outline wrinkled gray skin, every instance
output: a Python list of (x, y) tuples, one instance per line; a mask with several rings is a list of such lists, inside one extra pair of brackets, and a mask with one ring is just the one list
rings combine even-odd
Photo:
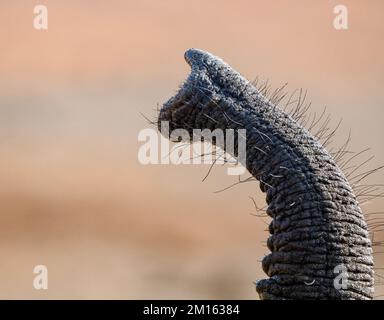
[[(246, 129), (247, 157), (245, 166), (253, 176), (260, 181), (261, 191), (266, 192), (267, 214), (273, 218), (269, 228), (270, 234), (267, 243), (271, 253), (263, 258), (262, 267), (269, 278), (257, 282), (256, 289), (261, 299), (371, 299), (373, 295), (373, 262), (371, 244), (363, 215), (351, 188), (345, 177), (329, 154), (313, 136), (279, 108), (270, 102), (248, 81), (219, 58), (201, 50), (191, 49), (185, 53), (185, 59), (192, 69), (191, 73), (176, 95), (164, 104), (159, 114), (158, 123), (169, 120), (171, 129), (187, 129), (192, 136), (192, 129)], [(347, 289), (337, 290), (334, 285), (334, 267), (343, 263), (348, 271)], [(304, 284), (314, 282), (313, 286)]]

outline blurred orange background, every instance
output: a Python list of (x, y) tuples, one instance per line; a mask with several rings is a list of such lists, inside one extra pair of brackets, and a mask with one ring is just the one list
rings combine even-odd
[[(166, 0), (162, 1), (31, 0), (15, 1), (7, 0), (0, 3), (0, 253), (0, 298), (67, 299), (164, 299), (257, 299), (253, 281), (265, 277), (259, 260), (269, 251), (265, 246), (268, 219), (251, 216), (255, 211), (250, 196), (254, 197), (260, 206), (264, 206), (264, 197), (256, 183), (243, 184), (221, 193), (213, 192), (236, 181), (236, 177), (226, 176), (226, 168), (216, 166), (208, 179), (201, 182), (210, 166), (141, 165), (136, 157), (140, 144), (137, 139), (138, 131), (150, 126), (140, 113), (156, 118), (156, 108), (172, 95), (190, 71), (182, 56), (189, 47), (201, 48), (221, 57), (250, 79), (268, 79), (276, 87), (288, 82), (288, 90), (302, 87), (308, 90), (315, 112), (327, 105), (335, 123), (343, 117), (343, 124), (336, 138), (336, 144), (344, 141), (351, 127), (352, 131), (352, 149), (359, 150), (369, 146), (376, 157), (369, 167), (384, 163), (383, 136), (384, 98), (381, 93), (384, 79), (384, 5), (382, 1), (343, 1), (349, 12), (349, 29), (338, 31), (333, 28), (334, 7), (339, 1), (201, 1)], [(49, 290), (33, 289), (33, 267), (39, 264), (47, 265), (49, 274)], [(38, 31), (33, 28), (33, 9), (39, 3), (48, 7), (48, 31)], [(380, 211), (384, 203), (382, 199), (376, 199), (362, 208), (367, 212)], [(383, 182), (384, 173), (369, 178), (370, 184)], [(377, 267), (383, 267), (382, 253), (375, 255)], [(379, 300), (384, 291), (379, 284), (375, 290)], [(382, 239), (382, 233), (377, 232), (374, 240)]]

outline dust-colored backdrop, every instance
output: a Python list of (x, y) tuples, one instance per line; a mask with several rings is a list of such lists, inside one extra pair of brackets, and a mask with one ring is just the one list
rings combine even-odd
[[(220, 56), (249, 78), (269, 79), (275, 87), (289, 81), (288, 89), (307, 88), (315, 111), (328, 106), (335, 123), (343, 117), (343, 125), (336, 140), (342, 141), (352, 128), (353, 149), (358, 150), (370, 146), (376, 157), (370, 166), (384, 163), (383, 140), (384, 98), (382, 92), (384, 77), (384, 5), (382, 1), (342, 1), (349, 11), (349, 30), (338, 31), (333, 28), (333, 9), (340, 1), (190, 1), (168, 0), (161, 1), (31, 0), (18, 1), (3, 0), (0, 7), (0, 298), (257, 298), (252, 281), (264, 276), (259, 261), (267, 251), (265, 247), (267, 220), (252, 216), (253, 206), (248, 197), (253, 195), (261, 206), (264, 198), (256, 183), (242, 185), (219, 194), (213, 192), (234, 182), (236, 178), (227, 176), (224, 168), (216, 167), (207, 181), (201, 182), (209, 166), (143, 166), (137, 161), (138, 131), (149, 126), (139, 112), (155, 118), (155, 107), (172, 95), (190, 70), (183, 59), (183, 52), (190, 47), (202, 48)], [(44, 291), (33, 290), (33, 266), (45, 264), (49, 271), (49, 289)], [(41, 3), (48, 7), (48, 31), (38, 31), (33, 28), (33, 7)], [(367, 211), (382, 211), (384, 201), (379, 198), (363, 208)], [(380, 173), (368, 181), (375, 184), (383, 181), (384, 174)], [(383, 267), (382, 255), (376, 254), (377, 265)], [(379, 285), (377, 295), (384, 293)]]

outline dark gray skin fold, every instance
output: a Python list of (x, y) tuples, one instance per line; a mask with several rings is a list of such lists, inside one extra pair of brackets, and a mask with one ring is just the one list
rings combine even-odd
[[(185, 54), (185, 58), (192, 70), (189, 76), (175, 96), (165, 103), (160, 111), (158, 122), (169, 121), (171, 129), (187, 129), (192, 138), (192, 129), (246, 129), (247, 156), (245, 165), (248, 170), (260, 183), (261, 190), (266, 193), (267, 214), (273, 218), (269, 228), (270, 234), (267, 243), (271, 253), (263, 258), (262, 267), (269, 278), (257, 282), (256, 288), (261, 299), (372, 299), (374, 290), (372, 249), (367, 227), (361, 210), (351, 187), (343, 174), (333, 159), (317, 140), (291, 117), (260, 94), (254, 86), (222, 60), (206, 52), (191, 48)], [(347, 270), (346, 288), (336, 289), (334, 283), (336, 275), (334, 268), (342, 264)]]

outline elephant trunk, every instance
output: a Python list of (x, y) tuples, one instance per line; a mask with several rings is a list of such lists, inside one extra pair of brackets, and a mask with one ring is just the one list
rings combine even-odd
[[(253, 85), (219, 58), (200, 50), (190, 49), (184, 55), (192, 70), (189, 76), (176, 95), (163, 105), (159, 115), (159, 126), (162, 121), (168, 121), (171, 129), (185, 129), (192, 135), (192, 129), (231, 129), (235, 130), (246, 129), (246, 158), (244, 164), (248, 170), (260, 183), (261, 191), (266, 192), (267, 214), (273, 218), (269, 226), (270, 236), (267, 243), (271, 253), (263, 258), (262, 266), (269, 278), (257, 282), (256, 289), (262, 299), (371, 299), (373, 295), (373, 262), (371, 244), (365, 220), (352, 189), (344, 175), (330, 155), (314, 137), (291, 117), (261, 94)], [(341, 287), (335, 280), (338, 271), (343, 271)], [(232, 154), (236, 156), (236, 147)]]

